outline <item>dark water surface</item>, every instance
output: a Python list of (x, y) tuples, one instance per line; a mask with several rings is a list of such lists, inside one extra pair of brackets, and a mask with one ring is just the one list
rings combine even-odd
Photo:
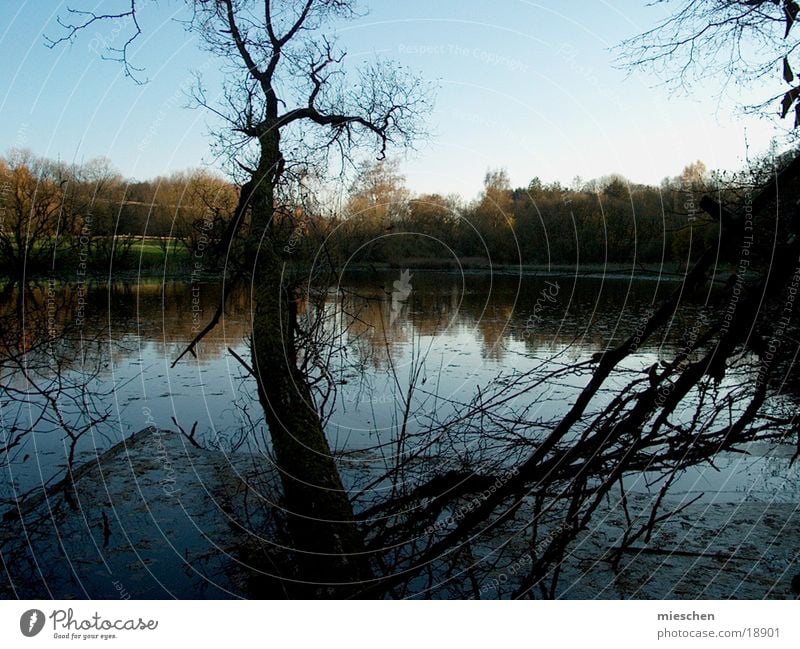
[[(411, 425), (434, 414), (445, 416), (456, 402), (469, 401), (477, 391), (523, 371), (539, 371), (585, 359), (632, 334), (657, 302), (679, 284), (654, 278), (492, 275), (413, 271), (406, 277), (398, 271), (350, 274), (338, 286), (314, 287), (326, 292), (325, 309), (329, 311), (328, 332), (341, 334), (342, 344), (327, 363), (337, 390), (327, 425), (334, 449), (364, 449), (397, 433), (410, 385), (414, 386), (410, 400)], [(264, 452), (269, 447), (251, 379), (233, 353), (250, 363), (247, 291), (234, 295), (219, 326), (199, 346), (197, 357), (187, 356), (173, 368), (172, 363), (215, 310), (221, 285), (145, 278), (127, 282), (95, 283), (85, 287), (43, 283), (5, 294), (4, 311), (17, 311), (27, 347), (48, 339), (35, 354), (44, 376), (59, 363), (61, 371), (79, 381), (86, 376), (89, 390), (109, 419), (87, 431), (78, 444), (78, 458), (111, 445), (149, 425), (195, 432), (200, 444), (230, 452)], [(675, 487), (676, 492), (706, 492), (709, 498), (797, 500), (796, 472), (789, 468), (786, 449), (759, 448), (752, 456), (721, 457), (716, 467), (691, 470)], [(65, 436), (53, 427), (34, 425), (35, 432), (12, 453), (2, 484), (3, 497), (31, 488), (63, 471), (68, 451)], [(683, 296), (680, 312), (667, 330), (652, 338), (625, 361), (625, 368), (639, 373), (682, 346), (701, 316), (709, 289), (700, 294)], [(558, 384), (548, 385), (540, 407), (542, 420), (555, 417), (568, 406), (587, 376), (578, 374)], [(36, 420), (37, 397), (31, 394), (19, 402), (4, 398), (2, 425), (7, 436), (15, 421), (21, 426)], [(26, 382), (21, 372), (6, 368), (6, 380), (20, 387)], [(65, 406), (67, 417), (78, 421), (86, 414)], [(311, 306), (300, 317), (313, 317)]]

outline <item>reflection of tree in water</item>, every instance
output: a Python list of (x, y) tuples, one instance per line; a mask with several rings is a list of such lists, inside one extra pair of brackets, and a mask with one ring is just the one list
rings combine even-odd
[[(62, 440), (63, 459), (52, 464), (62, 468), (55, 476), (48, 467), (41, 475), (42, 486), (50, 484), (75, 464), (79, 447), (84, 436), (104, 433), (103, 425), (112, 416), (107, 392), (98, 390), (95, 380), (107, 363), (100, 336), (90, 328), (84, 329), (83, 316), (73, 291), (58, 291), (54, 283), (36, 282), (23, 288), (13, 282), (5, 287), (0, 305), (0, 408), (2, 412), (2, 440), (0, 454), (8, 480), (3, 484), (2, 502), (13, 512), (25, 499), (30, 485), (18, 482), (17, 475), (21, 467), (39, 461), (36, 449), (48, 439)], [(32, 439), (34, 432), (38, 441)]]

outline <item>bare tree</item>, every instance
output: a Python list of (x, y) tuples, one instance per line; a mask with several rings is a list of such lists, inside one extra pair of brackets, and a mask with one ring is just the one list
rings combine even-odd
[[(346, 53), (321, 31), (329, 22), (356, 17), (354, 3), (347, 0), (298, 0), (281, 2), (237, 0), (195, 0), (187, 3), (193, 12), (187, 28), (200, 35), (207, 50), (218, 57), (226, 73), (221, 104), (209, 103), (202, 80), (194, 91), (194, 100), (220, 117), (229, 128), (219, 133), (218, 150), (236, 165), (243, 180), (238, 204), (226, 238), (230, 245), (246, 217), (251, 221), (241, 273), (250, 279), (253, 299), (252, 366), (278, 464), (281, 468), (286, 500), (305, 580), (323, 583), (319, 595), (343, 592), (335, 584), (357, 582), (370, 577), (353, 512), (339, 476), (306, 378), (298, 368), (297, 290), (287, 281), (287, 265), (291, 265), (292, 235), (300, 225), (287, 205), (293, 171), (327, 163), (332, 152), (346, 163), (353, 147), (371, 144), (382, 158), (391, 144), (409, 145), (417, 132), (418, 118), (428, 105), (424, 84), (393, 64), (378, 62), (361, 70), (355, 78), (342, 65)], [(94, 22), (137, 15), (136, 1), (132, 0), (128, 14), (107, 15), (70, 11), (70, 20), (62, 21), (67, 33), (52, 44), (71, 39)], [(116, 53), (127, 68), (128, 43)], [(190, 348), (216, 323), (224, 305)], [(136, 21), (132, 39), (139, 33)]]
[(776, 106), (780, 99), (780, 116), (785, 118), (794, 107), (796, 125), (800, 124), (800, 86), (793, 70), (800, 41), (795, 26), (800, 7), (795, 0), (662, 0), (661, 4), (674, 4), (677, 10), (655, 27), (619, 45), (621, 63), (630, 69), (642, 67), (656, 70), (670, 83), (687, 86), (706, 80), (722, 81), (725, 89), (730, 85), (742, 88), (764, 80), (774, 79), (777, 91), (781, 75), (788, 88), (744, 108), (761, 111)]

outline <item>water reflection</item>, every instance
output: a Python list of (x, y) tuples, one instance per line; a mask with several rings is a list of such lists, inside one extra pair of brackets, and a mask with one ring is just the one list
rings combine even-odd
[[(329, 369), (337, 385), (338, 399), (327, 423), (333, 448), (371, 447), (378, 435), (394, 435), (410, 384), (418, 382), (411, 404), (413, 426), (415, 415), (446, 414), (449, 400), (466, 401), (499, 376), (586, 359), (634, 331), (656, 301), (674, 289), (675, 283), (647, 280), (414, 272), (398, 290), (401, 272), (350, 274), (331, 286), (312, 286), (312, 294), (325, 296), (321, 303), (311, 298), (300, 305), (300, 316), (313, 320), (320, 308), (326, 311), (330, 333), (341, 333), (343, 345), (330, 359)], [(246, 286), (231, 294), (219, 326), (202, 341), (195, 357), (186, 356), (175, 368), (171, 365), (216, 307), (222, 290), (221, 284), (133, 277), (130, 281), (96, 282), (81, 286), (44, 280), (24, 287), (6, 286), (0, 305), (0, 316), (8, 325), (3, 342), (5, 356), (26, 353), (46, 371), (89, 373), (92, 391), (101, 397), (112, 417), (83, 440), (79, 451), (110, 445), (151, 423), (160, 427), (190, 430), (196, 421), (198, 438), (206, 445), (263, 452), (269, 449), (251, 379), (229, 350), (248, 360), (249, 298)], [(67, 458), (63, 437), (51, 430), (26, 440), (13, 456), (10, 484), (30, 486), (62, 469)], [(637, 374), (683, 345), (702, 309), (703, 296), (686, 296), (674, 322), (624, 362), (629, 371)], [(555, 416), (581, 387), (581, 374), (558, 386), (548, 386), (541, 417)], [(3, 397), (4, 422), (21, 416), (28, 404)], [(26, 380), (17, 366), (2, 365), (3, 384), (20, 387)], [(22, 461), (36, 456), (45, 462)]]
[[(508, 349), (534, 351), (545, 347), (576, 346), (583, 352), (600, 349), (627, 335), (657, 299), (674, 287), (665, 282), (588, 279), (577, 277), (545, 278), (418, 272), (412, 275), (410, 296), (393, 311), (391, 286), (392, 274), (350, 274), (336, 287), (328, 287), (326, 305), (336, 308), (339, 328), (346, 332), (348, 345), (367, 363), (384, 368), (388, 357), (416, 338), (446, 337), (460, 345), (471, 339), (468, 351), (498, 364), (506, 360)], [(151, 345), (164, 356), (193, 339), (199, 323), (205, 324), (219, 302), (222, 284), (143, 278), (107, 283), (95, 282), (82, 287), (67, 283), (46, 281), (29, 284), (24, 291), (16, 284), (0, 296), (0, 317), (16, 316), (21, 350), (29, 349), (46, 334), (64, 344), (76, 341), (79, 330), (85, 340), (102, 337), (116, 348), (132, 339)], [(228, 346), (239, 347), (249, 333), (247, 290), (242, 288), (230, 293), (222, 323), (206, 337), (201, 347), (201, 359), (207, 361), (222, 356)], [(687, 299), (680, 318), (661, 340), (650, 341), (648, 349), (654, 350), (666, 345), (680, 344), (685, 320), (690, 322), (699, 306)], [(541, 292), (557, 284), (559, 292), (543, 302)], [(301, 313), (312, 306), (307, 299), (301, 306)]]

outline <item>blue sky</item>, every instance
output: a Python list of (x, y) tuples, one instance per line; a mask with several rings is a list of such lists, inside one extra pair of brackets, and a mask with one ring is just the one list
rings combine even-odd
[[(367, 4), (371, 12), (338, 32), (352, 64), (380, 56), (396, 59), (438, 84), (439, 90), (428, 128), (432, 134), (404, 159), (403, 168), (411, 189), (476, 196), (487, 168), (506, 167), (514, 185), (526, 185), (533, 176), (569, 184), (575, 175), (587, 179), (618, 171), (636, 182), (656, 183), (698, 158), (715, 170), (742, 167), (748, 143), (752, 154), (764, 151), (777, 130), (773, 121), (739, 115), (729, 97), (721, 101), (708, 83), (687, 96), (662, 85), (649, 75), (614, 69), (611, 48), (625, 38), (653, 26), (665, 11), (663, 6), (648, 7), (644, 0), (555, 0), (406, 0), (402, 2), (375, 0)], [(143, 31), (132, 60), (143, 69), (148, 82), (140, 87), (124, 77), (120, 65), (100, 59), (101, 43), (120, 43), (125, 32), (109, 23), (95, 26), (70, 45), (51, 50), (44, 46), (44, 34), (57, 34), (56, 15), (64, 15), (66, 5), (91, 8), (92, 1), (28, 2), (0, 4), (0, 145), (0, 150), (23, 146), (47, 156), (77, 161), (107, 155), (125, 176), (145, 178), (210, 162), (208, 130), (215, 125), (208, 113), (184, 108), (183, 89), (188, 88), (192, 70), (201, 69), (213, 89), (219, 68), (173, 18), (182, 15), (183, 2), (168, 0), (142, 6), (140, 13)], [(126, 0), (105, 0), (98, 5), (107, 12), (125, 8)]]

